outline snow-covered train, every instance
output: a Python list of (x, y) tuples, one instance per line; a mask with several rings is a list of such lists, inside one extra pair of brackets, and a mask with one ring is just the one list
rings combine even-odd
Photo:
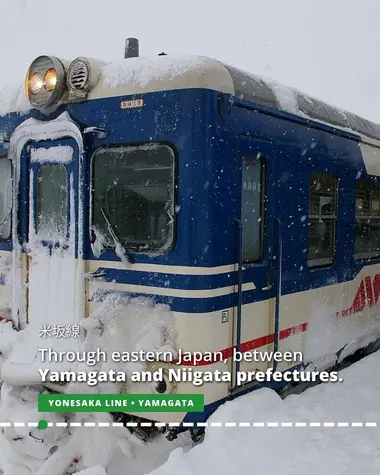
[[(232, 381), (195, 386), (190, 382), (160, 381), (145, 387), (144, 392), (188, 394), (197, 392), (205, 395), (205, 413), (148, 413), (152, 420), (167, 423), (204, 421), (222, 402), (260, 387), (257, 381), (237, 385), (236, 375), (242, 371), (285, 370), (304, 367), (329, 368), (349, 354), (378, 341), (380, 334), (379, 306), (380, 284), (380, 126), (276, 83), (205, 57), (173, 57), (162, 54), (155, 58), (142, 58), (128, 50), (124, 61), (104, 62), (82, 57), (70, 62), (43, 55), (32, 62), (26, 77), (26, 95), (5, 89), (0, 96), (0, 278), (1, 318), (12, 320), (15, 328), (22, 332), (35, 325), (23, 345), (24, 359), (10, 357), (2, 366), (1, 379), (14, 384), (37, 384), (35, 351), (41, 340), (29, 345), (41, 325), (79, 325), (83, 318), (93, 315), (103, 324), (106, 317), (110, 328), (108, 348), (123, 350), (172, 348), (205, 355), (197, 361), (182, 362), (181, 368), (231, 371)], [(302, 361), (278, 361), (264, 356), (271, 352), (302, 352)], [(244, 362), (232, 357), (234, 350), (259, 357)], [(158, 361), (148, 368), (170, 370), (175, 362)], [(206, 358), (212, 351), (222, 355), (222, 361)], [(142, 392), (138, 384), (127, 387), (128, 392)], [(147, 419), (147, 413), (130, 415)], [(58, 339), (44, 345), (56, 347)], [(113, 316), (120, 322), (112, 328)], [(110, 307), (101, 307), (108, 298)]]

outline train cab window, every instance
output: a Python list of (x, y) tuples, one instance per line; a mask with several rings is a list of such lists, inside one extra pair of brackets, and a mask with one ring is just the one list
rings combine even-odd
[(264, 160), (254, 157), (244, 157), (242, 167), (242, 208), (241, 212), (242, 234), (243, 262), (248, 263), (262, 260), (264, 220), (263, 214), (264, 210), (264, 187), (265, 165)]
[(316, 173), (311, 176), (310, 186), (309, 209), (309, 226), (308, 231), (309, 235), (308, 258), (308, 262), (309, 266), (321, 266), (331, 264), (334, 258), (336, 245), (337, 212), (338, 182), (337, 178), (326, 174), (318, 174)]
[(92, 215), (93, 230), (97, 239), (101, 240), (103, 246), (110, 248), (115, 248), (118, 242), (127, 250), (138, 252), (165, 252), (172, 246), (174, 238), (174, 224), (175, 156), (173, 150), (167, 145), (150, 144), (148, 145), (98, 149), (94, 156), (93, 163), (93, 204)]
[(68, 210), (67, 172), (63, 165), (44, 165), (39, 168), (36, 179), (36, 232), (39, 237), (43, 239), (56, 241), (65, 238), (67, 230)]
[(6, 240), (10, 238), (11, 232), (11, 221), (12, 199), (12, 186), (11, 163), (9, 159), (4, 158), (0, 158), (0, 240)]
[(356, 202), (355, 225), (355, 257), (360, 259), (380, 256), (380, 184), (367, 180), (358, 180), (356, 184)]

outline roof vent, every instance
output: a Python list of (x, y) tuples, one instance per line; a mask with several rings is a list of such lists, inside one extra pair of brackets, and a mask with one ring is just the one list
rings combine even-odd
[(139, 57), (139, 43), (138, 39), (134, 38), (127, 38), (125, 42), (125, 59)]

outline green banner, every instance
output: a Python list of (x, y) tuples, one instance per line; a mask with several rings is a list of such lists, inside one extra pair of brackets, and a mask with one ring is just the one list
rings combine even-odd
[(162, 394), (158, 395), (146, 394), (103, 394), (99, 395), (89, 394), (40, 394), (38, 400), (38, 408), (39, 412), (132, 412), (136, 413), (143, 412), (204, 412), (204, 395), (196, 394), (188, 394), (174, 395)]

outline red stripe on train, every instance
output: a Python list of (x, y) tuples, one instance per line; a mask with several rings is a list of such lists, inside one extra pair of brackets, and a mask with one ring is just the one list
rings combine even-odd
[[(372, 279), (369, 275), (363, 279), (360, 284), (351, 307), (335, 314), (336, 318), (341, 318), (361, 312), (367, 306), (372, 307), (376, 306), (380, 296), (380, 274), (376, 274)], [(192, 361), (182, 362), (181, 366), (204, 366), (213, 364), (231, 358), (237, 346), (233, 346), (214, 353), (221, 353), (221, 358), (215, 358), (210, 361), (210, 357), (205, 357), (200, 361)], [(274, 343), (274, 333), (241, 343), (240, 347), (240, 352), (245, 353), (268, 345)], [(305, 332), (308, 326), (308, 322), (303, 323), (280, 331), (279, 336), (279, 340), (283, 340), (293, 335)], [(176, 364), (178, 360), (171, 362), (171, 364)]]
[[(204, 366), (213, 364), (231, 358), (233, 355), (234, 349), (237, 349), (237, 345), (233, 347), (230, 347), (217, 352), (212, 352), (221, 354), (221, 357), (212, 359), (208, 356), (199, 361), (182, 361), (181, 366)], [(240, 352), (243, 353), (255, 350), (256, 349), (274, 343), (274, 333), (264, 336), (240, 344)], [(309, 323), (306, 322), (299, 325), (285, 329), (280, 331), (279, 339), (282, 340), (299, 333), (305, 332)], [(178, 360), (169, 363), (172, 364), (177, 364)]]

